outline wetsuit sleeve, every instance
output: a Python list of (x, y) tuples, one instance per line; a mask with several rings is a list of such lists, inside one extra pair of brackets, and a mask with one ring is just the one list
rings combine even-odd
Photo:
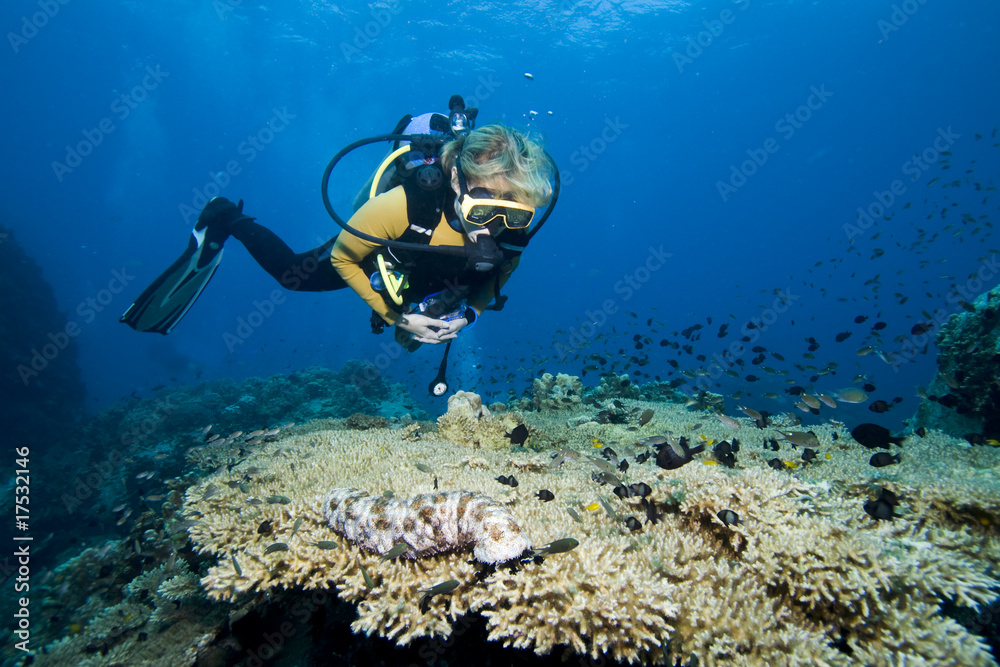
[[(331, 261), (334, 268), (347, 284), (390, 325), (394, 324), (400, 316), (389, 308), (379, 293), (374, 290), (360, 264), (369, 254), (379, 246), (344, 231), (339, 235), (331, 253)], [(394, 240), (402, 236), (408, 227), (406, 198), (402, 187), (397, 187), (366, 202), (351, 218), (349, 223), (354, 229), (381, 238)]]
[[(468, 297), (467, 302), (476, 312), (478, 317), (494, 298), (495, 286), (495, 281), (488, 281)], [(510, 263), (502, 271), (500, 275), (500, 283), (501, 287), (505, 284), (514, 271), (518, 267), (520, 256), (513, 258)]]

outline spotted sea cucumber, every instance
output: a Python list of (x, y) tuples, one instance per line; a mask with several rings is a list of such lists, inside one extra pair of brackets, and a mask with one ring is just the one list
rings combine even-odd
[(480, 562), (492, 564), (508, 561), (520, 556), (532, 547), (506, 506), (483, 494), (466, 491), (456, 491), (422, 494), (407, 499), (376, 497), (358, 489), (342, 488), (333, 490), (323, 498), (323, 515), (333, 530), (359, 546), (383, 555), (398, 543), (405, 542), (409, 548), (401, 556), (413, 559), (471, 546), (475, 557)]

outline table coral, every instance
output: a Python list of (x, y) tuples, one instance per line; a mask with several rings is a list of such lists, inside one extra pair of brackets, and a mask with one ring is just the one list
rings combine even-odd
[[(547, 454), (528, 454), (538, 464), (513, 467), (509, 448), (481, 448), (473, 459), (466, 444), (429, 433), (416, 440), (393, 430), (318, 431), (263, 444), (230, 470), (224, 469), (187, 491), (185, 510), (196, 549), (218, 558), (201, 583), (212, 597), (226, 599), (272, 588), (331, 589), (359, 606), (354, 631), (386, 636), (403, 645), (420, 636), (449, 635), (457, 618), (476, 611), (487, 618), (490, 639), (545, 654), (559, 648), (580, 654), (651, 664), (697, 659), (700, 665), (747, 664), (891, 665), (905, 661), (971, 665), (994, 664), (983, 641), (940, 613), (944, 601), (973, 608), (994, 599), (1000, 493), (1000, 453), (959, 450), (957, 442), (937, 433), (907, 441), (908, 465), (886, 474), (866, 465), (870, 453), (841, 434), (838, 424), (815, 428), (822, 453), (817, 463), (779, 471), (768, 469), (760, 452), (742, 449), (733, 470), (708, 464), (708, 451), (677, 470), (658, 469), (651, 458), (621, 474), (623, 483), (648, 483), (651, 500), (662, 516), (632, 532), (624, 520), (646, 515), (638, 497), (619, 498), (593, 479), (595, 449), (606, 442), (630, 461), (645, 448), (637, 440), (653, 423), (634, 435), (623, 426), (604, 424), (567, 436), (564, 415), (531, 414), (530, 425), (542, 442), (561, 438), (566, 447), (554, 466)], [(376, 498), (390, 490), (398, 499), (433, 493), (483, 492), (502, 505), (535, 546), (573, 536), (580, 546), (514, 570), (501, 569), (479, 581), (467, 548), (410, 560), (381, 561), (376, 553), (338, 537), (324, 517), (324, 497), (334, 489), (358, 488)], [(708, 441), (733, 436), (723, 425), (707, 419), (696, 434), (688, 432), (694, 417), (682, 408), (627, 400), (628, 409), (656, 408), (656, 427)], [(861, 510), (876, 484), (891, 487), (901, 500), (898, 519), (877, 522)], [(421, 609), (422, 592), (452, 578), (460, 583), (448, 596), (435, 596)], [(721, 510), (736, 512), (741, 522), (727, 526), (717, 517)], [(519, 487), (502, 486), (494, 478), (517, 473)], [(556, 501), (544, 502), (534, 496), (541, 488), (552, 492)], [(267, 549), (280, 541), (287, 549)], [(268, 521), (268, 535), (257, 530)]]

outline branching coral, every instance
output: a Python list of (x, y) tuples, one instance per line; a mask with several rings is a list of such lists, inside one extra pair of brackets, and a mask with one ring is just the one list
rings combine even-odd
[[(202, 583), (211, 596), (222, 599), (275, 587), (330, 588), (359, 605), (355, 631), (385, 636), (404, 644), (419, 636), (448, 635), (459, 615), (480, 611), (487, 619), (491, 639), (544, 654), (562, 645), (577, 653), (645, 663), (685, 661), (696, 655), (700, 664), (898, 664), (903, 661), (941, 661), (972, 665), (993, 664), (982, 643), (939, 613), (943, 600), (974, 607), (993, 598), (992, 564), (1000, 549), (993, 525), (970, 521), (977, 515), (960, 507), (966, 477), (938, 475), (937, 491), (927, 491), (901, 471), (888, 482), (903, 501), (895, 522), (876, 522), (862, 510), (873, 472), (861, 447), (834, 449), (829, 435), (835, 429), (816, 429), (832, 458), (806, 468), (777, 472), (765, 467), (761, 456), (743, 452), (733, 470), (710, 464), (707, 452), (681, 468), (663, 471), (648, 460), (621, 474), (623, 484), (648, 483), (659, 522), (626, 525), (625, 518), (647, 516), (638, 497), (619, 498), (593, 480), (596, 438), (580, 433), (557, 459), (536, 453), (514, 464), (506, 450), (482, 448), (472, 458), (466, 444), (430, 435), (414, 441), (392, 430), (321, 431), (264, 443), (244, 461), (188, 490), (185, 506), (196, 548), (219, 558)], [(401, 499), (433, 491), (436, 483), (442, 495), (462, 491), (483, 491), (503, 505), (535, 546), (572, 535), (580, 544), (576, 549), (478, 579), (468, 551), (454, 551), (412, 560), (385, 560), (331, 531), (323, 515), (323, 498), (333, 489), (355, 487), (376, 497), (388, 492)], [(1000, 500), (1000, 481), (982, 471), (975, 480), (978, 495), (967, 501), (993, 517)], [(631, 458), (643, 448), (622, 427), (600, 425), (595, 432), (615, 442), (617, 454)], [(681, 407), (657, 405), (656, 424), (680, 434), (694, 420)], [(955, 456), (936, 435), (911, 446), (956, 466)], [(532, 420), (532, 430), (544, 436), (562, 432), (564, 417)], [(453, 578), (460, 583), (449, 595), (424, 599), (424, 591)], [(713, 419), (698, 432), (709, 440), (733, 433)], [(726, 524), (718, 516), (724, 509), (737, 513), (740, 522)], [(518, 487), (503, 486), (494, 478), (516, 474)], [(550, 503), (535, 496), (542, 488), (556, 496)]]

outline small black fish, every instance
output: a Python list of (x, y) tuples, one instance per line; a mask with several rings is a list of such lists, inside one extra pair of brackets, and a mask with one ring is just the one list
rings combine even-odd
[(736, 525), (742, 523), (737, 513), (729, 509), (724, 509), (717, 513), (718, 518), (722, 521), (725, 526)]
[(612, 459), (617, 460), (618, 456), (614, 449), (609, 447), (605, 447), (601, 452), (602, 455), (606, 460), (611, 461)]
[(663, 513), (659, 512), (654, 501), (651, 501), (647, 498), (642, 498), (640, 504), (646, 512), (647, 523), (656, 524), (663, 518)]
[(883, 329), (887, 327), (887, 323), (881, 321), (877, 321), (872, 327), (872, 330), (878, 331)]
[(659, 467), (666, 469), (676, 469), (688, 463), (693, 459), (693, 455), (704, 451), (705, 445), (699, 445), (693, 448), (688, 447), (686, 437), (681, 437), (678, 444), (680, 451), (673, 445), (669, 443), (663, 444), (660, 448), (656, 458), (656, 462)]
[(780, 451), (780, 446), (777, 440), (773, 438), (770, 438), (764, 442), (764, 448), (773, 451)]
[(768, 459), (767, 463), (770, 467), (776, 470), (785, 470), (786, 467), (782, 461), (778, 458), (773, 458), (769, 460)]
[(848, 339), (853, 333), (849, 331), (843, 331), (845, 332), (838, 333), (835, 338), (836, 342), (842, 342)]
[(732, 444), (726, 441), (722, 441), (713, 447), (713, 454), (716, 460), (721, 464), (729, 468), (733, 468), (736, 462), (736, 458), (733, 452), (733, 448)]
[(627, 460), (624, 459), (619, 463), (618, 468), (623, 473), (627, 471), (629, 467), (629, 464)]
[(808, 463), (812, 461), (817, 457), (817, 451), (811, 448), (804, 448), (803, 452), (801, 457), (804, 462)]
[(507, 476), (500, 475), (496, 479), (499, 483), (513, 487), (517, 487), (518, 483), (513, 475)]
[(642, 526), (639, 520), (637, 520), (634, 516), (630, 516), (625, 520), (625, 524), (628, 529), (633, 532), (640, 530)]
[(631, 497), (632, 493), (630, 488), (623, 485), (618, 485), (613, 489), (613, 493), (617, 496), (623, 499)]
[(520, 424), (504, 436), (508, 438), (512, 446), (521, 445), (528, 439), (529, 435), (528, 429), (524, 424)]
[(641, 483), (634, 483), (629, 487), (632, 493), (632, 496), (637, 496), (644, 497), (648, 496), (651, 492), (651, 488), (648, 484), (639, 482)]
[(872, 449), (888, 449), (890, 444), (902, 445), (904, 438), (900, 437), (893, 437), (888, 429), (878, 425), (869, 423), (863, 423), (854, 428), (851, 432), (852, 437), (858, 442), (867, 448)]
[(869, 460), (869, 464), (874, 467), (884, 467), (886, 466), (900, 463), (901, 459), (901, 455), (899, 454), (891, 455), (885, 452), (880, 452), (873, 455)]
[(925, 428), (921, 426), (916, 429), (915, 432), (918, 436), (922, 438), (925, 437), (926, 433), (927, 432)]
[(888, 411), (891, 407), (886, 401), (882, 400), (877, 400), (868, 406), (869, 410), (876, 413), (883, 413)]
[(265, 520), (259, 525), (257, 529), (257, 533), (261, 535), (269, 535), (272, 531), (272, 520)]
[(899, 506), (899, 500), (896, 494), (883, 487), (880, 490), (879, 498), (878, 499), (886, 502), (893, 506)]
[(899, 502), (897, 497), (891, 492), (886, 489), (882, 488), (878, 498), (874, 500), (868, 500), (863, 505), (863, 509), (868, 515), (877, 520), (891, 520), (895, 517), (894, 508)]
[(861, 315), (854, 317), (854, 322), (858, 324), (860, 324), (864, 322), (868, 319), (868, 316)]
[(537, 497), (544, 502), (549, 502), (555, 498), (554, 494), (551, 491), (544, 489), (537, 491)]
[(651, 455), (651, 452), (647, 451), (636, 456), (636, 462), (640, 464), (644, 463), (648, 460)]

